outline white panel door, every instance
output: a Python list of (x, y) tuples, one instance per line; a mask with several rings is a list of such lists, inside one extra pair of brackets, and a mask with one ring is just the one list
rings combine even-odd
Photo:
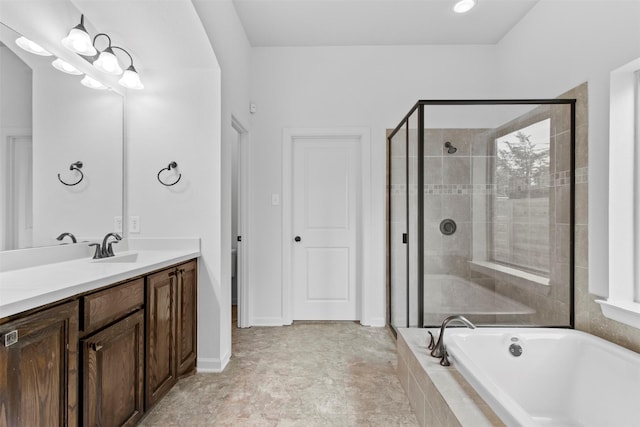
[(360, 176), (358, 156), (359, 140), (355, 138), (343, 137), (339, 138), (295, 138), (293, 145), (293, 242), (293, 320), (357, 320), (356, 295), (357, 285), (357, 218), (359, 207), (359, 190)]

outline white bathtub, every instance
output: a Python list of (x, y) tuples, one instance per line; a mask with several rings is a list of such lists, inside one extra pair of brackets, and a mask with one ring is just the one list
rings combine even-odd
[[(445, 332), (445, 342), (452, 364), (476, 390), (507, 426), (580, 426), (613, 427), (640, 426), (640, 354), (631, 351), (591, 335), (574, 330), (535, 328), (479, 328), (475, 330), (451, 328)], [(522, 354), (515, 358), (508, 349), (513, 342), (522, 348)]]

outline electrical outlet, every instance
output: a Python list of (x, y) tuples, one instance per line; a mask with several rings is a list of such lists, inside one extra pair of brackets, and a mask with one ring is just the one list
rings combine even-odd
[(130, 216), (129, 219), (129, 231), (132, 233), (139, 233), (140, 231), (140, 217), (138, 216)]
[(121, 233), (123, 230), (123, 220), (122, 216), (115, 216), (114, 218), (114, 222), (113, 226), (114, 232)]
[(274, 193), (274, 194), (271, 195), (271, 202), (273, 206), (277, 206), (281, 203), (280, 202), (279, 194)]

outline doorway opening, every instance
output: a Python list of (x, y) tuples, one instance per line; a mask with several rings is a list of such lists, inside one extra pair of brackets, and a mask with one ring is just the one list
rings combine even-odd
[(249, 320), (248, 263), (248, 253), (247, 240), (249, 236), (248, 222), (249, 184), (250, 180), (248, 136), (248, 130), (232, 115), (232, 126), (233, 132), (230, 144), (231, 170), (230, 172), (231, 198), (231, 298), (232, 327), (245, 328), (251, 326)]

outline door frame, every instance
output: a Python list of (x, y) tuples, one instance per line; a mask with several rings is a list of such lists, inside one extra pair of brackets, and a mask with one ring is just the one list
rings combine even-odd
[[(238, 328), (247, 328), (251, 326), (250, 313), (251, 313), (249, 284), (250, 278), (251, 226), (252, 222), (250, 216), (252, 211), (251, 204), (252, 179), (251, 156), (248, 131), (236, 117), (232, 115), (231, 120), (232, 127), (238, 134), (237, 146), (238, 152), (237, 163), (239, 180), (238, 187), (238, 202), (239, 206), (238, 233), (242, 238), (242, 249), (237, 252), (237, 286), (238, 296), (237, 300), (238, 314)], [(237, 235), (231, 238), (236, 239)]]
[(371, 269), (365, 267), (371, 265), (371, 248), (373, 241), (371, 230), (371, 219), (373, 210), (371, 192), (371, 155), (370, 128), (283, 128), (282, 158), (282, 324), (293, 324), (293, 289), (292, 285), (293, 269), (293, 156), (294, 143), (298, 139), (357, 139), (360, 165), (360, 186), (361, 191), (359, 203), (361, 217), (358, 222), (357, 238), (356, 305), (357, 317), (361, 324), (368, 324), (367, 289), (363, 284), (372, 282), (369, 277)]

